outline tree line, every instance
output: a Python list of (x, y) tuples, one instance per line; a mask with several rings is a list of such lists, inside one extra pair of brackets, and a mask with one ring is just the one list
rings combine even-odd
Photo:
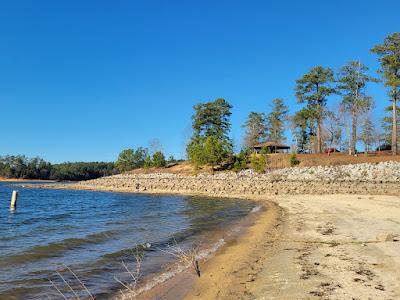
[(76, 181), (94, 179), (99, 177), (112, 175), (118, 172), (113, 162), (69, 162), (58, 164), (52, 164), (38, 157), (33, 158), (29, 158), (23, 155), (18, 155), (14, 156), (4, 156), (0, 157), (0, 176), (11, 178), (33, 179), (42, 180)]
[[(229, 160), (235, 165), (239, 166), (243, 165), (243, 157), (248, 156), (248, 149), (266, 140), (278, 143), (285, 141), (285, 130), (289, 125), (296, 140), (295, 151), (322, 153), (325, 147), (347, 149), (351, 155), (355, 155), (357, 142), (362, 140), (366, 151), (370, 151), (372, 143), (390, 143), (391, 150), (394, 155), (398, 153), (398, 130), (399, 122), (397, 115), (400, 110), (397, 104), (400, 93), (400, 33), (394, 33), (384, 39), (383, 43), (374, 47), (370, 51), (378, 55), (380, 64), (379, 73), (383, 76), (379, 79), (368, 74), (369, 68), (360, 61), (352, 61), (335, 71), (330, 67), (316, 66), (296, 81), (295, 94), (298, 103), (302, 105), (301, 109), (290, 116), (288, 107), (281, 98), (273, 99), (270, 113), (252, 112), (248, 114), (246, 122), (241, 127), (245, 128), (244, 147), (238, 155), (233, 154), (233, 142), (229, 136), (231, 125), (230, 120), (232, 105), (224, 99), (220, 98), (214, 101), (194, 105), (194, 113), (192, 117), (192, 124), (193, 134), (187, 145), (186, 152), (189, 159), (197, 166), (207, 164), (214, 166)], [(392, 115), (385, 115), (382, 120), (382, 133), (376, 129), (369, 115), (374, 106), (374, 100), (367, 93), (367, 84), (382, 82), (388, 90), (388, 97), (392, 104), (386, 108), (385, 112)], [(328, 110), (328, 100), (335, 95), (341, 96), (340, 106), (335, 110)], [(347, 129), (349, 138), (346, 145), (342, 143), (343, 129)], [(296, 165), (296, 157), (291, 159)], [(357, 129), (362, 129), (360, 134)]]
[(101, 177), (113, 175), (139, 168), (152, 168), (150, 167), (160, 168), (173, 165), (178, 161), (172, 156), (166, 159), (162, 150), (158, 146), (152, 145), (151, 147), (156, 150), (149, 151), (148, 148), (140, 147), (136, 149), (123, 149), (115, 162), (68, 162), (56, 164), (52, 164), (39, 157), (29, 158), (23, 155), (12, 155), (0, 156), (0, 176), (8, 178), (16, 178), (38, 180), (76, 181), (95, 179)]
[(157, 141), (150, 144), (157, 144), (155, 145), (151, 145), (151, 151), (147, 148), (143, 147), (138, 147), (136, 150), (132, 148), (125, 149), (121, 151), (119, 155), (115, 164), (116, 169), (120, 172), (124, 172), (129, 171), (140, 168), (162, 168), (172, 164), (176, 163), (175, 157), (170, 156), (167, 160), (162, 150), (161, 144)]

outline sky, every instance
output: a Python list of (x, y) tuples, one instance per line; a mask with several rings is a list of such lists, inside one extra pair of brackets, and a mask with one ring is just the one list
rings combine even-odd
[[(371, 75), (375, 75), (379, 65), (377, 57), (368, 50), (382, 41), (387, 35), (400, 30), (399, 20), (400, 0), (362, 1), (186, 1), (110, 1), (92, 0), (44, 1), (40, 0), (24, 1), (0, 1), (0, 107), (1, 111), (0, 154), (24, 154), (28, 156), (39, 156), (54, 163), (66, 161), (114, 161), (122, 149), (149, 145), (150, 140), (159, 139), (166, 154), (181, 158), (185, 155), (185, 143), (189, 137), (194, 104), (224, 98), (233, 105), (231, 135), (236, 145), (240, 148), (244, 132), (242, 125), (250, 111), (269, 112), (272, 99), (279, 97), (284, 99), (292, 114), (299, 109), (294, 93), (295, 81), (315, 66), (320, 65), (337, 69), (350, 60), (360, 60), (370, 67)], [(368, 85), (368, 93), (375, 98), (374, 120), (377, 125), (389, 101), (384, 87), (381, 83)], [(328, 106), (335, 108), (339, 99), (331, 97)]]

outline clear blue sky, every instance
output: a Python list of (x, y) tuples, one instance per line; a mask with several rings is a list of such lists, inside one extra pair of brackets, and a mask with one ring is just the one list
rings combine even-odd
[[(250, 111), (268, 111), (270, 101), (278, 96), (284, 98), (294, 113), (298, 108), (294, 95), (295, 80), (314, 66), (321, 65), (336, 68), (353, 59), (359, 59), (368, 65), (373, 73), (378, 67), (377, 57), (369, 52), (370, 48), (383, 40), (386, 35), (400, 30), (399, 19), (400, 1), (197, 1), (39, 1), (0, 1), (0, 92), (1, 114), (0, 154), (15, 154), (38, 155), (53, 162), (74, 161), (114, 160), (122, 148), (146, 146), (151, 139), (157, 138), (162, 142), (165, 152), (181, 158), (184, 154), (184, 144), (189, 132), (193, 104), (222, 97), (233, 103), (232, 136), (239, 146), (242, 140), (243, 130), (240, 126)], [(384, 107), (388, 102), (383, 84), (369, 86), (369, 92), (376, 100), (375, 117), (377, 121), (381, 116)]]

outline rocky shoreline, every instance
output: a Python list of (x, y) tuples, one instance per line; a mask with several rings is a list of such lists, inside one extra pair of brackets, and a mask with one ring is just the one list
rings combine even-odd
[(279, 169), (263, 174), (258, 174), (249, 169), (238, 173), (230, 172), (221, 172), (213, 174), (205, 173), (191, 176), (166, 173), (140, 174), (121, 174), (77, 183), (69, 185), (57, 185), (52, 187), (109, 191), (160, 193), (199, 194), (222, 197), (232, 196), (285, 195), (310, 194), (373, 194), (400, 195), (400, 162), (390, 161), (373, 164), (369, 163), (349, 165), (316, 167), (300, 167)]

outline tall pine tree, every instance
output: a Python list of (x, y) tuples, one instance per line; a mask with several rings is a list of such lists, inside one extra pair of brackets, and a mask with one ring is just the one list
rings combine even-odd
[(375, 53), (380, 56), (381, 67), (379, 71), (382, 73), (385, 81), (385, 85), (389, 88), (389, 96), (392, 102), (392, 151), (393, 155), (396, 155), (398, 151), (397, 134), (398, 129), (397, 122), (397, 102), (400, 98), (400, 32), (395, 32), (385, 38), (383, 44), (378, 45), (371, 49), (371, 52)]
[(334, 81), (334, 76), (331, 68), (325, 68), (321, 66), (317, 66), (304, 75), (303, 77), (296, 81), (296, 96), (299, 103), (306, 103), (309, 110), (312, 111), (316, 121), (317, 153), (322, 153), (322, 125), (326, 110), (327, 100), (328, 97), (337, 92), (331, 85)]
[(212, 102), (201, 103), (194, 106), (195, 113), (192, 117), (192, 121), (193, 135), (186, 149), (188, 157), (196, 166), (203, 164), (208, 164), (215, 165), (221, 162), (233, 152), (233, 146), (229, 136), (231, 126), (230, 119), (232, 106), (224, 99), (220, 98)]
[(288, 108), (284, 103), (283, 99), (277, 98), (272, 101), (272, 109), (270, 113), (266, 117), (268, 124), (269, 133), (268, 134), (268, 140), (278, 143), (282, 142), (285, 139), (284, 134), (285, 124), (288, 118), (288, 112), (289, 112)]

